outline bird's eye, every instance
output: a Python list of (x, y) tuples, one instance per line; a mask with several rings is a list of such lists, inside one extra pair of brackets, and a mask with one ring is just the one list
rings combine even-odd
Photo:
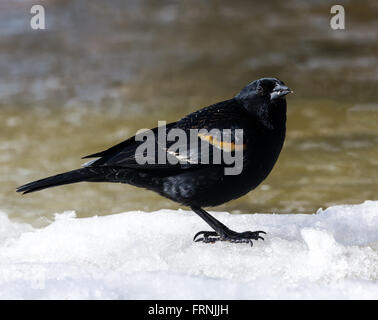
[(262, 86), (260, 85), (258, 85), (256, 89), (256, 91), (259, 95), (263, 95), (264, 94), (264, 90)]

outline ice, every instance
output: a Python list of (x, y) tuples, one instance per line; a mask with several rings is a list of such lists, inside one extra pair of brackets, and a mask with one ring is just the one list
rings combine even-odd
[(311, 215), (299, 214), (260, 214), (242, 215), (214, 212), (214, 216), (236, 231), (255, 230), (266, 230), (266, 241), (255, 241), (254, 246), (221, 242), (213, 244), (193, 243), (192, 238), (195, 232), (210, 229), (200, 218), (190, 211), (161, 210), (156, 212), (131, 212), (91, 218), (76, 218), (75, 212), (69, 211), (55, 215), (55, 220), (45, 227), (39, 229), (8, 219), (6, 212), (0, 212), (0, 299), (378, 299), (378, 201), (367, 201), (358, 205), (334, 206)]

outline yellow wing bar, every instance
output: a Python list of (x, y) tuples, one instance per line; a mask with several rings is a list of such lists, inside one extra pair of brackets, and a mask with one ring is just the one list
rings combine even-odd
[(228, 152), (235, 151), (241, 151), (245, 149), (246, 145), (244, 144), (236, 144), (233, 142), (220, 141), (215, 137), (211, 135), (207, 134), (199, 133), (198, 136), (200, 139), (205, 141), (221, 150)]

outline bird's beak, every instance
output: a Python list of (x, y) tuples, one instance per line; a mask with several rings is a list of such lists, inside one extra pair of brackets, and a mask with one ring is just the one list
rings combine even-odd
[(276, 85), (276, 86), (273, 90), (270, 95), (271, 99), (271, 100), (276, 99), (282, 98), (286, 96), (288, 94), (293, 92), (289, 87), (282, 85)]

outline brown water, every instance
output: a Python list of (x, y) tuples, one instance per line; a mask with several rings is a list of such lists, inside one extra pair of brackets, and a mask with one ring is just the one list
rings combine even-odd
[(235, 212), (313, 213), (319, 207), (378, 199), (378, 49), (377, 45), (378, 15), (378, 1), (345, 2), (346, 30), (333, 31), (329, 25), (331, 1), (271, 1), (266, 3), (249, 1), (50, 1), (45, 5), (47, 29), (43, 31), (32, 31), (29, 25), (31, 1), (5, 1), (0, 2), (0, 208), (11, 216), (37, 224), (46, 223), (54, 211), (75, 210), (79, 216), (101, 215), (131, 210), (153, 211), (162, 208), (179, 208), (177, 204), (144, 190), (117, 184), (80, 184), (56, 188), (25, 196), (14, 193), (17, 185), (78, 167), (84, 162), (79, 157), (104, 149), (134, 134), (138, 129), (156, 126), (158, 120), (173, 121), (188, 113), (215, 102), (230, 98), (249, 82), (263, 76), (277, 76), (293, 89), (295, 94), (288, 97), (288, 131), (284, 149), (274, 170), (262, 185), (246, 196), (214, 209)]

